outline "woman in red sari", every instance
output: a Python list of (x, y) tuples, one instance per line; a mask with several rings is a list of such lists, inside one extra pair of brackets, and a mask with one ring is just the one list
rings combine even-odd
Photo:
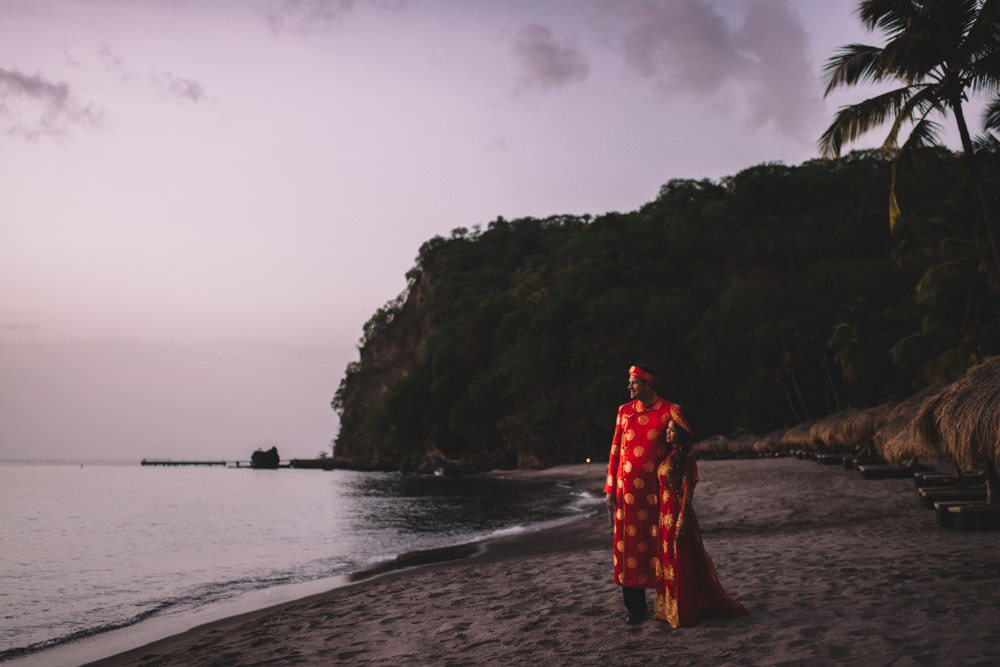
[(673, 448), (656, 470), (660, 486), (660, 559), (655, 586), (655, 617), (668, 622), (673, 628), (695, 625), (698, 621), (711, 616), (734, 616), (746, 614), (744, 606), (727, 594), (719, 582), (714, 565), (704, 548), (700, 529), (692, 504), (693, 491), (698, 479), (697, 463), (690, 440), (691, 429), (675, 405), (665, 432), (667, 446)]

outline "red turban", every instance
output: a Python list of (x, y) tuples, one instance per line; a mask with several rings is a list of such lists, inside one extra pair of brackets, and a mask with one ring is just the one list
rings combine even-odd
[(658, 381), (656, 376), (636, 366), (631, 366), (629, 370), (629, 375), (638, 378), (652, 385), (656, 385)]

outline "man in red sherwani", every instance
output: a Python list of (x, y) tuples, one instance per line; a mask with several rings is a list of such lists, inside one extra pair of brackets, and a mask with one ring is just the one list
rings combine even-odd
[(607, 504), (614, 517), (614, 582), (622, 586), (627, 613), (625, 622), (633, 625), (642, 621), (647, 613), (645, 589), (654, 587), (658, 565), (659, 513), (659, 499), (657, 469), (668, 453), (665, 437), (666, 428), (674, 404), (658, 397), (654, 389), (657, 379), (651, 367), (632, 366), (629, 370), (628, 389), (631, 401), (620, 406), (611, 450), (605, 491)]

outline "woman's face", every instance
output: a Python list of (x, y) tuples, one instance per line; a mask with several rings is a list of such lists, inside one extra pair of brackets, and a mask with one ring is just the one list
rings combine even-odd
[(678, 427), (675, 422), (672, 420), (668, 422), (665, 433), (666, 442), (671, 443), (677, 442)]

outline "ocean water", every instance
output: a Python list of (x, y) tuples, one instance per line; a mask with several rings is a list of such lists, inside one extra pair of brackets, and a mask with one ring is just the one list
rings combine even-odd
[(282, 585), (324, 580), (377, 567), (401, 555), (462, 544), (566, 521), (591, 510), (600, 499), (572, 491), (568, 485), (518, 480), (309, 470), (257, 470), (216, 467), (143, 467), (135, 463), (75, 463), (53, 464), (0, 463), (0, 660), (15, 658), (159, 617), (186, 613)]

